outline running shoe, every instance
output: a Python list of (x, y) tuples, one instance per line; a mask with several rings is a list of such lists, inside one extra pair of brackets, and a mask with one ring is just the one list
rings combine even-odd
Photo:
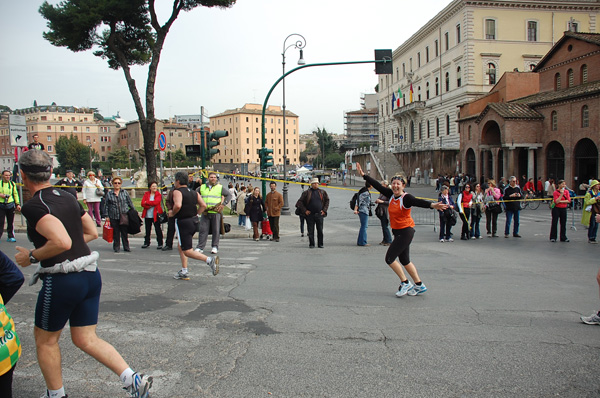
[(454, 239), (453, 238), (449, 238), (444, 241), (448, 242), (454, 242)]
[(423, 284), (419, 285), (415, 285), (413, 289), (409, 291), (408, 290), (408, 295), (413, 296), (415, 296), (423, 293), (427, 291), (427, 289), (425, 285)]
[(600, 316), (596, 313), (588, 317), (581, 316), (580, 318), (585, 324), (592, 325), (600, 325)]
[(217, 254), (218, 252), (218, 248), (216, 247), (212, 247), (211, 253), (213, 254)]
[(190, 280), (189, 273), (189, 272), (184, 273), (180, 270), (174, 275), (174, 279), (186, 280)]
[[(48, 390), (44, 395), (39, 398), (49, 398), (49, 395)], [(63, 398), (68, 398), (68, 395), (64, 395), (66, 396), (60, 397)]]
[(203, 253), (203, 249), (199, 247), (197, 247), (193, 250), (196, 252)]
[(213, 276), (216, 276), (219, 272), (219, 256), (215, 256), (211, 257), (208, 257), (208, 266), (211, 268)]
[(409, 281), (405, 283), (403, 283), (401, 284), (397, 293), (396, 294), (397, 297), (401, 297), (405, 295), (414, 288), (414, 285), (412, 284), (413, 283)]
[(443, 243), (446, 241), (444, 239), (440, 239), (440, 242)]
[(14, 238), (9, 238), (8, 237), (7, 242), (16, 242), (16, 239)]
[(150, 398), (149, 391), (152, 385), (153, 379), (152, 377), (144, 374), (135, 373), (133, 376), (133, 381), (131, 385), (123, 389), (128, 393), (130, 397), (135, 398)]

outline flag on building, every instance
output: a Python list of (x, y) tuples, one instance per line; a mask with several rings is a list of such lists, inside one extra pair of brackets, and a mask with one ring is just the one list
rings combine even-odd
[(412, 103), (413, 101), (413, 87), (411, 82), (410, 86), (409, 97), (409, 102)]
[(394, 107), (396, 103), (396, 98), (394, 93), (393, 92), (392, 99), (392, 112), (394, 109)]
[(400, 101), (402, 97), (402, 94), (399, 86), (398, 91), (398, 96), (396, 98), (397, 103), (397, 107), (400, 107)]

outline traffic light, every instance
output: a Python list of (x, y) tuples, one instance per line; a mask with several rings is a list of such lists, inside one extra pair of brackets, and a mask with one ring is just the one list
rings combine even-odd
[(273, 156), (269, 155), (273, 153), (273, 149), (266, 148), (262, 148), (259, 150), (260, 158), (260, 170), (264, 170), (270, 167), (273, 167)]
[(224, 130), (217, 130), (208, 134), (207, 139), (207, 143), (206, 160), (210, 160), (216, 154), (220, 153), (219, 149), (214, 148), (219, 145), (219, 139), (228, 136), (228, 132)]
[[(375, 70), (376, 74), (393, 74), (392, 53), (392, 49), (375, 49), (375, 60), (378, 61), (375, 65)], [(384, 60), (386, 62), (380, 62)]]

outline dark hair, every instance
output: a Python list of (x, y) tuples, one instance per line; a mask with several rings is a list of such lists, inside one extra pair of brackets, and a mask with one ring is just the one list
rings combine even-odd
[[(180, 171), (176, 173), (174, 177), (174, 180), (179, 182), (180, 185), (185, 186), (187, 185), (188, 181), (188, 174), (186, 172)], [(193, 176), (191, 173), (189, 176), (193, 178)]]
[(276, 186), (277, 185), (275, 181), (271, 181), (269, 185), (275, 185)]
[(151, 186), (154, 184), (156, 184), (158, 188), (158, 183), (155, 181), (150, 181), (148, 184), (148, 190), (150, 190)]

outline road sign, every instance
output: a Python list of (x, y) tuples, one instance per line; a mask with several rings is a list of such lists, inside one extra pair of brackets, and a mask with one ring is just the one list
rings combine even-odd
[(158, 142), (159, 148), (162, 152), (163, 151), (166, 149), (166, 136), (164, 132), (160, 132), (158, 139)]
[(10, 145), (14, 147), (27, 147), (27, 130), (25, 117), (21, 115), (12, 115), (12, 113), (9, 117), (9, 125)]

